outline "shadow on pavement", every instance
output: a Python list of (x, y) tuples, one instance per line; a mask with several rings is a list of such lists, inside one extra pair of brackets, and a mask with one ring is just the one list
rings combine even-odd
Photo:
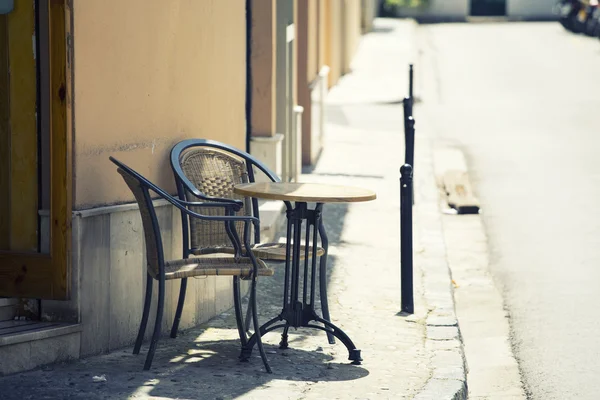
[[(309, 351), (292, 348), (299, 341), (295, 335), (290, 342), (291, 348), (284, 351), (271, 344), (266, 347), (274, 374), (268, 374), (263, 370), (262, 363), (256, 350), (250, 362), (238, 362), (239, 340), (204, 341), (202, 332), (194, 341), (189, 340), (195, 330), (190, 330), (179, 340), (162, 339), (151, 371), (142, 371), (145, 347), (139, 356), (132, 355), (130, 349), (115, 352), (107, 355), (55, 366), (27, 373), (6, 377), (0, 380), (0, 396), (3, 400), (22, 399), (122, 399), (151, 396), (160, 398), (221, 399), (234, 398), (261, 387), (269, 387), (273, 381), (341, 381), (359, 379), (369, 374), (367, 370), (353, 365), (331, 362), (333, 358), (322, 351)], [(94, 382), (94, 377), (103, 377), (106, 381)]]

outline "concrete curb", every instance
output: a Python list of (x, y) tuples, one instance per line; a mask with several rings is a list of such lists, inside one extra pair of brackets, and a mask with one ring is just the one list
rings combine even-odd
[[(467, 366), (461, 333), (455, 310), (454, 292), (445, 244), (438, 186), (435, 178), (432, 139), (425, 136), (428, 132), (421, 130), (416, 144), (415, 203), (414, 211), (415, 231), (415, 268), (420, 269), (425, 300), (428, 312), (425, 322), (426, 328), (426, 348), (430, 350), (431, 358), (429, 364), (431, 375), (425, 386), (414, 398), (418, 400), (430, 399), (435, 400), (451, 400), (468, 399), (467, 380)], [(416, 20), (412, 20), (411, 38), (413, 45), (411, 57), (417, 68), (415, 79), (415, 92), (417, 96), (422, 92), (422, 71), (418, 68), (421, 62), (417, 32), (418, 24)], [(415, 111), (415, 118), (419, 126), (418, 106)]]
[[(498, 398), (527, 399), (521, 377), (518, 363), (513, 353), (510, 336), (510, 324), (501, 292), (495, 285), (490, 269), (488, 241), (481, 214), (465, 215), (444, 215), (442, 221), (448, 264), (453, 278), (456, 282), (454, 295), (456, 312), (461, 322), (461, 338), (465, 352), (465, 356), (473, 370), (468, 376), (470, 395), (475, 398)], [(436, 179), (441, 182), (445, 172), (451, 170), (465, 173), (468, 181), (469, 170), (463, 150), (455, 143), (444, 141), (436, 141), (434, 152), (434, 166)], [(441, 191), (440, 208), (445, 209), (447, 200)]]
[(424, 295), (428, 311), (426, 322), (426, 346), (432, 353), (430, 362), (431, 376), (422, 390), (415, 398), (420, 400), (427, 399), (443, 400), (467, 399), (467, 367), (459, 324), (456, 316), (453, 285), (447, 257), (439, 199), (439, 192), (437, 188), (433, 167), (432, 144), (429, 140), (424, 140), (415, 158), (422, 161), (417, 165), (418, 172), (415, 176), (416, 182), (415, 223), (416, 249), (416, 266), (421, 270)]

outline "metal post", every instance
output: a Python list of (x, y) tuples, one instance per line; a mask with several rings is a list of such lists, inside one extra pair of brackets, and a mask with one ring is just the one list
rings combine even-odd
[(401, 248), (401, 311), (411, 314), (415, 313), (414, 312), (413, 283), (413, 235), (412, 212), (412, 167), (408, 164), (404, 164), (400, 169), (401, 176), (400, 181), (401, 210), (401, 236), (400, 240)]
[(414, 77), (413, 64), (410, 64), (409, 67), (409, 97), (411, 101), (411, 106), (413, 102), (414, 104), (414, 94), (413, 90), (414, 86), (413, 87)]
[[(406, 117), (404, 122), (405, 130), (405, 164), (409, 164), (414, 170), (414, 157), (415, 135), (415, 119), (411, 116)], [(412, 184), (412, 200), (412, 204), (414, 204), (414, 184)], [(407, 113), (405, 110), (405, 116)]]
[(404, 129), (405, 137), (408, 127), (408, 118), (413, 116), (412, 115), (412, 108), (411, 101), (409, 97), (405, 97), (402, 103), (403, 107), (404, 119)]
[(415, 131), (415, 121), (413, 117), (409, 116), (406, 121), (405, 142), (405, 164), (409, 164), (411, 167), (414, 166), (414, 147), (415, 135), (414, 137)]

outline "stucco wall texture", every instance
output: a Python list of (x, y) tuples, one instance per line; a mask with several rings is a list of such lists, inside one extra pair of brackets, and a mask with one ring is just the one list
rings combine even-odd
[(245, 131), (245, 0), (240, 0), (86, 0), (74, 0), (74, 89), (75, 93), (74, 172), (75, 197), (74, 206), (78, 209), (134, 200), (109, 159), (111, 155), (124, 162), (160, 186), (170, 191), (174, 189), (168, 157), (172, 145), (185, 138), (209, 138), (219, 140), (240, 148), (244, 147)]

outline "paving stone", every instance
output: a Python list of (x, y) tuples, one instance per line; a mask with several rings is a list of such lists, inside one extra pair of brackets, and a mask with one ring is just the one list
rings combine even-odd
[(427, 325), (430, 326), (457, 326), (458, 324), (457, 318), (453, 316), (435, 315), (430, 315), (427, 319)]
[(459, 332), (457, 326), (427, 326), (427, 335), (428, 339), (435, 340), (450, 340), (459, 338)]
[(424, 390), (415, 397), (414, 400), (462, 400), (467, 399), (467, 394), (466, 383), (461, 380), (431, 379), (427, 384)]

